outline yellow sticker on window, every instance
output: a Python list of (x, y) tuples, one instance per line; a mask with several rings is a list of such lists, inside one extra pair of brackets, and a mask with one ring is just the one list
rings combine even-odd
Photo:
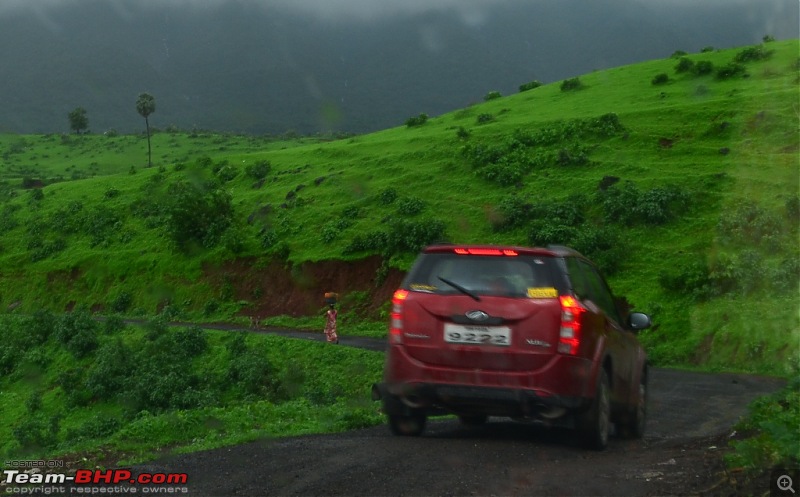
[(556, 289), (551, 287), (542, 287), (538, 288), (527, 288), (527, 294), (529, 298), (554, 298), (558, 296), (558, 293)]
[(429, 292), (433, 292), (437, 290), (438, 289), (434, 286), (423, 284), (411, 284), (410, 287), (413, 290), (418, 291)]

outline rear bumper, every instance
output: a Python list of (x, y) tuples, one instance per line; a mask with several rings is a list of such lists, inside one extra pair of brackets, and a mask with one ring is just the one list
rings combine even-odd
[(466, 385), (447, 385), (424, 383), (397, 384), (379, 383), (372, 386), (372, 400), (381, 400), (385, 414), (410, 414), (414, 412), (423, 412), (430, 415), (443, 414), (477, 414), (529, 418), (548, 417), (558, 413), (582, 411), (592, 402), (587, 398), (550, 395), (543, 396), (532, 390), (518, 389), (481, 387)]
[(594, 393), (591, 387), (592, 361), (579, 357), (558, 355), (538, 369), (529, 371), (513, 371), (468, 369), (426, 364), (409, 356), (402, 346), (392, 346), (388, 352), (384, 382), (373, 385), (372, 396), (374, 400), (383, 400), (383, 410), (388, 414), (409, 414), (413, 412), (424, 412), (428, 414), (455, 413), (533, 418), (553, 416), (557, 413), (582, 411), (589, 406)]

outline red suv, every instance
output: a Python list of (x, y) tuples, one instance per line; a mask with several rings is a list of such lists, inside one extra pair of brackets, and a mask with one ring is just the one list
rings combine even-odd
[(398, 435), (421, 435), (429, 415), (454, 414), (466, 425), (483, 424), (489, 416), (505, 416), (517, 419), (542, 421), (548, 424), (566, 423), (578, 430), (588, 446), (601, 450), (606, 447), (612, 422), (623, 436), (642, 437), (645, 426), (648, 373), (646, 355), (635, 334), (651, 325), (649, 316), (633, 311), (623, 318), (613, 295), (598, 269), (586, 258), (568, 247), (528, 248), (505, 246), (436, 245), (425, 248), (393, 296), (389, 340), (383, 382), (373, 386), (373, 398), (381, 401), (392, 432)]

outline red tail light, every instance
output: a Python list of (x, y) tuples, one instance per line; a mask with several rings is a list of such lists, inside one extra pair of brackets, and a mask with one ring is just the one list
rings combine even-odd
[(581, 335), (581, 315), (586, 309), (582, 306), (578, 300), (571, 296), (566, 295), (559, 297), (562, 309), (560, 330), (557, 351), (560, 353), (573, 355), (577, 354), (580, 343)]
[(401, 344), (403, 341), (403, 316), (402, 314), (403, 302), (407, 297), (409, 293), (407, 290), (399, 289), (394, 293), (392, 300), (392, 310), (390, 316), (389, 341), (393, 344)]

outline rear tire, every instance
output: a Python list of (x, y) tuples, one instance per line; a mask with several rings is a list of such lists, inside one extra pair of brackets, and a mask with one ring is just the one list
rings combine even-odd
[(636, 405), (631, 408), (622, 422), (618, 426), (622, 437), (626, 438), (639, 439), (644, 436), (646, 426), (647, 408), (648, 389), (647, 370), (643, 371), (640, 379), (638, 400)]
[(390, 414), (388, 417), (390, 430), (394, 435), (403, 436), (418, 436), (422, 434), (425, 428), (426, 420), (426, 416), (423, 414), (401, 415)]
[(611, 427), (610, 417), (611, 413), (610, 402), (610, 387), (607, 372), (602, 368), (598, 374), (597, 385), (594, 398), (590, 408), (579, 416), (578, 423), (578, 431), (587, 447), (597, 450), (603, 450), (607, 447), (609, 435)]

